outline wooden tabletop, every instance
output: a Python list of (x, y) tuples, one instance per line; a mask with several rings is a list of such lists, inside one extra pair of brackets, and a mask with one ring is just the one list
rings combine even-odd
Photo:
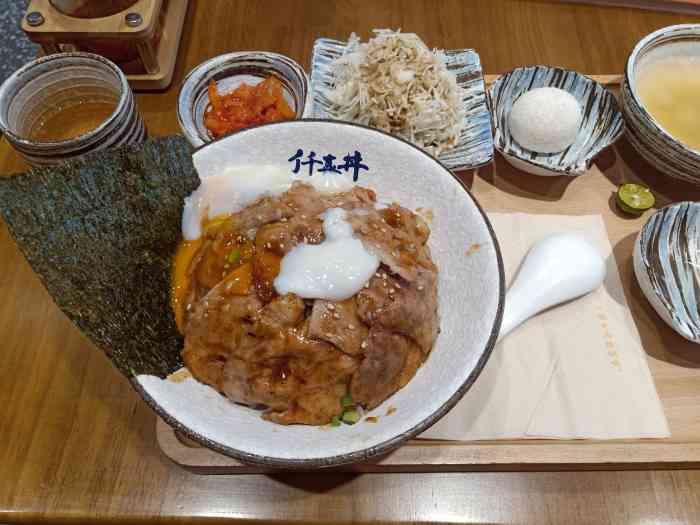
[[(228, 517), (262, 521), (327, 521), (559, 523), (697, 522), (700, 518), (700, 471), (384, 474), (357, 475), (333, 473), (224, 476), (200, 476), (177, 467), (160, 453), (155, 440), (155, 416), (131, 389), (127, 382), (56, 307), (15, 246), (4, 224), (0, 228), (0, 521), (109, 522), (194, 521)], [(313, 40), (321, 36), (344, 38), (353, 30), (366, 37), (371, 28), (391, 27), (419, 33), (430, 46), (450, 48), (476, 47), (487, 73), (498, 73), (523, 64), (540, 63), (562, 66), (593, 74), (621, 72), (630, 49), (643, 36), (661, 26), (700, 21), (699, 17), (536, 1), (443, 1), (192, 0), (172, 89), (165, 92), (138, 95), (138, 103), (152, 136), (179, 132), (174, 109), (179, 84), (186, 72), (203, 60), (228, 51), (262, 49), (285, 53), (307, 67)], [(503, 191), (540, 207), (568, 189), (558, 183), (550, 187), (528, 178), (517, 181), (487, 173), (471, 186), (477, 197)], [(0, 174), (22, 171), (24, 165), (4, 141), (0, 145)], [(668, 329), (659, 345), (679, 342)], [(528, 190), (528, 180), (539, 186), (537, 191)]]

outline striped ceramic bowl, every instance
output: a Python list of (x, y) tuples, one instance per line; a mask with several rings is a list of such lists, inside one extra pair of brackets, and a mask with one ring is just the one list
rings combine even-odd
[[(463, 90), (463, 107), (465, 115), (464, 127), (461, 131), (458, 144), (453, 148), (445, 151), (439, 155), (438, 160), (445, 166), (454, 171), (473, 169), (490, 163), (493, 159), (493, 143), (491, 117), (488, 106), (485, 84), (479, 55), (472, 49), (444, 50), (445, 64), (448, 70), (455, 75), (457, 83)], [(334, 119), (333, 111), (326, 93), (334, 83), (332, 63), (346, 52), (347, 42), (320, 37), (314, 44), (311, 66), (311, 117), (322, 119)]]
[[(538, 65), (517, 68), (499, 77), (492, 85), (489, 93), (493, 111), (495, 131), (494, 136), (495, 147), (509, 163), (517, 168), (537, 175), (550, 176), (566, 175), (575, 176), (585, 173), (590, 167), (594, 158), (604, 149), (613, 144), (621, 135), (624, 130), (624, 122), (615, 97), (606, 88), (588, 77), (574, 71), (558, 68)], [(573, 95), (579, 103), (583, 114), (577, 137), (572, 145), (560, 153), (550, 154), (536, 153), (522, 148), (512, 137), (509, 127), (509, 116), (513, 105), (523, 93), (539, 87), (553, 87), (562, 89)]]
[(685, 338), (696, 343), (700, 343), (700, 203), (684, 202), (663, 208), (653, 215), (642, 229), (636, 241), (634, 252), (634, 270), (641, 289), (658, 314), (676, 331)]
[[(54, 165), (82, 157), (89, 153), (144, 142), (147, 132), (126, 77), (116, 64), (101, 56), (82, 52), (51, 54), (30, 62), (13, 73), (0, 87), (0, 129), (12, 147), (34, 166)], [(82, 103), (114, 103), (114, 111), (95, 128), (67, 140), (39, 140), (32, 138), (32, 131), (56, 113), (57, 108), (78, 108)]]
[(675, 178), (700, 185), (700, 151), (692, 149), (679, 141), (664, 129), (645, 108), (637, 94), (636, 82), (640, 71), (647, 65), (659, 58), (682, 55), (697, 56), (700, 61), (700, 24), (684, 24), (664, 28), (652, 33), (640, 41), (631, 53), (627, 63), (622, 89), (623, 114), (627, 124), (627, 135), (630, 142), (640, 156), (660, 171)]

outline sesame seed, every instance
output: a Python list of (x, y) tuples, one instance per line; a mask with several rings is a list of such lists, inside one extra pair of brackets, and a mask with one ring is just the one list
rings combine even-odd
[(422, 285), (420, 285), (416, 288), (420, 291), (422, 291), (424, 288), (424, 286)]
[(340, 314), (337, 312), (336, 311), (333, 315), (333, 318), (337, 320), (340, 319)]
[(392, 250), (392, 254), (394, 257), (398, 257), (399, 253), (398, 255), (398, 251), (394, 250), (393, 252)]
[(289, 220), (285, 217), (282, 217), (280, 220), (280, 222), (286, 222)]
[(331, 303), (330, 302), (327, 306), (328, 309), (332, 311), (335, 310), (335, 305)]
[(257, 215), (257, 220), (261, 220), (263, 219), (262, 215)]
[(307, 218), (307, 216), (303, 214), (300, 216), (302, 220), (308, 219)]
[(369, 282), (367, 282), (364, 284), (364, 288), (369, 288)]
[(270, 249), (272, 248), (272, 244), (269, 242), (268, 241), (265, 245), (266, 248)]
[(384, 233), (388, 232), (387, 231), (387, 229), (385, 228), (381, 228), (380, 231)]
[(381, 277), (381, 274), (379, 272), (375, 272), (375, 276), (377, 277)]
[(399, 289), (401, 289), (401, 285), (399, 283), (395, 283), (395, 287)]
[(348, 324), (347, 327), (350, 330), (354, 330), (355, 328), (356, 327), (352, 324)]
[(362, 342), (360, 346), (361, 346), (362, 350), (363, 349), (367, 348), (368, 344), (366, 340)]
[(280, 243), (279, 246), (280, 249), (284, 249), (284, 244), (282, 243)]

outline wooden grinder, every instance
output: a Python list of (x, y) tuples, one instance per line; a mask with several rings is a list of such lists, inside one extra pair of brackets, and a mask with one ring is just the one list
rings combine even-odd
[(172, 80), (182, 29), (189, 0), (31, 0), (26, 14), (22, 21), (22, 28), (31, 40), (41, 45), (45, 54), (74, 51), (84, 51), (99, 54), (115, 62), (125, 73), (133, 89), (166, 89)]

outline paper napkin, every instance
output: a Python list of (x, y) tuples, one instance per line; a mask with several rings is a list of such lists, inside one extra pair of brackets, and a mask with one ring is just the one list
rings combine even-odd
[(446, 416), (420, 437), (434, 439), (469, 440), (520, 439), (524, 438), (587, 439), (660, 438), (670, 436), (669, 428), (646, 359), (636, 327), (627, 306), (618, 271), (602, 218), (598, 216), (565, 216), (514, 214), (489, 214), (503, 253), (507, 283), (511, 280), (530, 247), (539, 240), (553, 233), (573, 232), (581, 234), (597, 247), (606, 260), (607, 275), (603, 286), (589, 295), (551, 309), (529, 320), (498, 344), (481, 375), (464, 397)]

